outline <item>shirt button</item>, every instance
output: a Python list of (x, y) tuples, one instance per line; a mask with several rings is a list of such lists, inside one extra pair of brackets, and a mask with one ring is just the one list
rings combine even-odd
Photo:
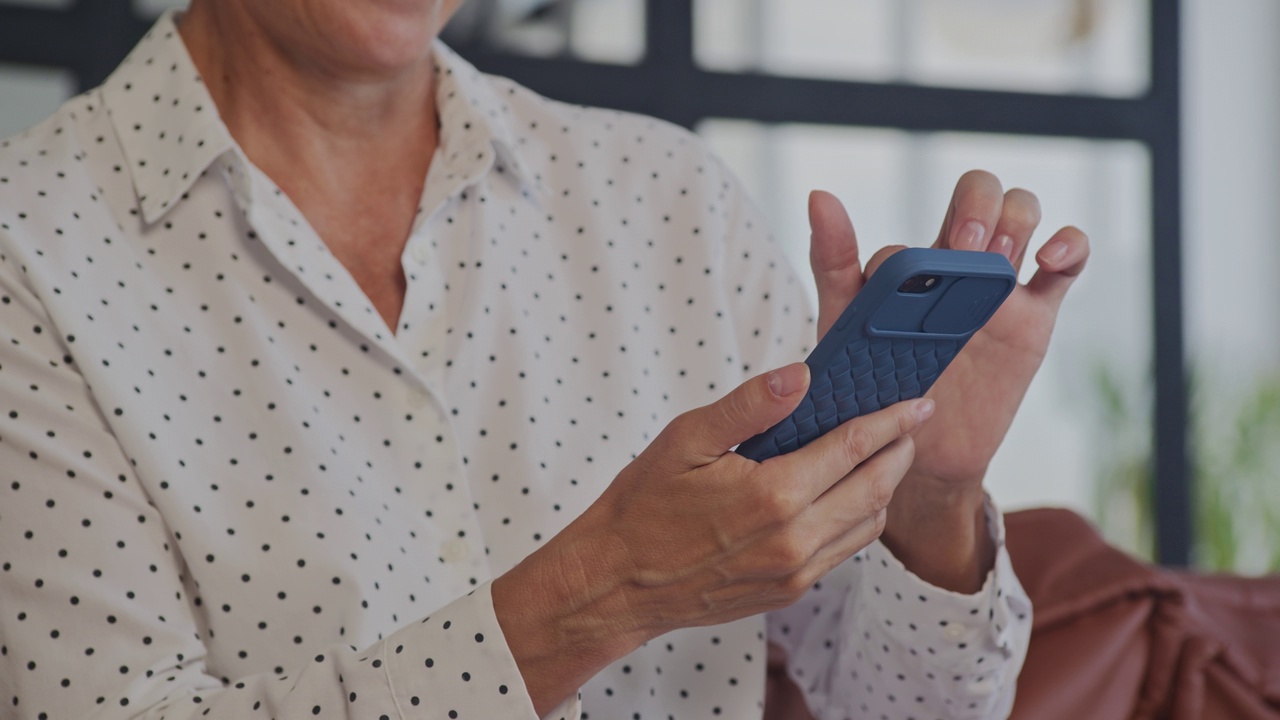
[(454, 538), (444, 542), (441, 547), (441, 556), (446, 562), (455, 563), (466, 560), (469, 556), (469, 548), (466, 542), (460, 538)]
[(959, 640), (967, 634), (968, 629), (964, 624), (953, 622), (949, 622), (944, 629), (944, 634), (949, 638), (953, 640)]
[(411, 249), (410, 253), (412, 258), (421, 265), (427, 264), (430, 259), (430, 249), (423, 243), (418, 243)]

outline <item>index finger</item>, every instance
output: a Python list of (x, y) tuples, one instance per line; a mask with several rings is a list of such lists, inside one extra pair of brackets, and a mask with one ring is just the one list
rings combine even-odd
[(897, 403), (872, 413), (850, 420), (798, 450), (766, 460), (763, 465), (768, 468), (770, 476), (776, 474), (795, 486), (800, 502), (807, 505), (884, 447), (900, 437), (913, 431), (933, 414), (934, 401), (926, 397)]

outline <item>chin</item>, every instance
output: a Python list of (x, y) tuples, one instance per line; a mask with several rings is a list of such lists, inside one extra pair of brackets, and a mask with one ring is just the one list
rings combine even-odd
[(306, 15), (305, 27), (314, 52), (336, 71), (346, 73), (388, 75), (408, 70), (429, 54), (432, 42), (459, 4), (461, 0), (304, 0), (300, 10)]
[(337, 15), (337, 27), (324, 28), (331, 51), (344, 56), (332, 59), (355, 69), (378, 73), (395, 73), (420, 61), (428, 52), (438, 29), (441, 0), (378, 0), (374, 1), (328, 0)]

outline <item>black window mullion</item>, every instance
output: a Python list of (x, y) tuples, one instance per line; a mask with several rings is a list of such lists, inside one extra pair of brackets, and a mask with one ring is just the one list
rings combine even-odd
[(687, 79), (697, 73), (694, 55), (693, 0), (645, 0), (645, 55), (640, 68), (648, 76), (649, 92), (645, 93), (649, 101), (647, 113), (654, 114), (680, 125), (691, 128), (708, 116), (679, 95), (686, 95)]
[(75, 70), (77, 53), (72, 40), (76, 35), (69, 11), (64, 11), (22, 6), (2, 6), (0, 10), (0, 62), (62, 68)]
[[(73, 59), (71, 66), (76, 72), (80, 89), (85, 90), (95, 87), (103, 82), (115, 66), (139, 40), (151, 24), (137, 16), (130, 0), (78, 0), (70, 12), (76, 35), (76, 48), (68, 48)], [(114, 58), (115, 62), (103, 62), (107, 58)]]
[(1151, 50), (1150, 133), (1147, 141), (1151, 152), (1152, 226), (1152, 262), (1155, 386), (1154, 419), (1154, 459), (1152, 496), (1158, 561), (1171, 567), (1191, 564), (1194, 533), (1192, 509), (1192, 451), (1188, 442), (1189, 417), (1185, 351), (1182, 267), (1180, 81), (1180, 0), (1151, 0)]

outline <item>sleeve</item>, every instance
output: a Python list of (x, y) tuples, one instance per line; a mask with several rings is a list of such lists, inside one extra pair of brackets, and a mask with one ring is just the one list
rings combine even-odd
[(1026, 655), (1031, 631), (1031, 603), (1015, 576), (1004, 542), (1003, 522), (999, 513), (989, 501), (985, 512), (998, 550), (996, 563), (979, 592), (968, 596), (936, 588), (913, 575), (878, 540), (828, 575), (797, 604), (769, 615), (768, 639), (788, 652), (788, 671), (817, 719), (940, 717), (963, 719), (1007, 718), (1012, 709), (1017, 677)]
[[(189, 586), (177, 540), (148, 498), (69, 352), (69, 339), (61, 338), (36, 297), (22, 283), (14, 260), (0, 253), (0, 597), (4, 597), (0, 625), (0, 716), (60, 720), (64, 718), (356, 718), (367, 719), (506, 718), (535, 720), (535, 711), (495, 616), (487, 584), (365, 648), (333, 644), (297, 666), (241, 678), (219, 678), (207, 665), (198, 592)], [(572, 719), (581, 713), (573, 697), (547, 717)]]
[[(878, 541), (835, 569), (797, 604), (767, 616), (769, 640), (788, 652), (788, 670), (817, 718), (981, 718), (1006, 717), (1012, 708), (1016, 680), (1029, 644), (1031, 603), (1015, 576), (1004, 542), (1002, 515), (988, 502), (986, 517), (997, 546), (997, 561), (983, 588), (975, 595), (960, 595), (931, 586), (914, 575)], [(814, 338), (815, 322), (804, 288), (756, 210), (729, 171), (721, 166), (728, 192), (724, 257), (733, 285), (723, 289), (733, 318), (745, 372), (749, 374), (805, 358)]]

